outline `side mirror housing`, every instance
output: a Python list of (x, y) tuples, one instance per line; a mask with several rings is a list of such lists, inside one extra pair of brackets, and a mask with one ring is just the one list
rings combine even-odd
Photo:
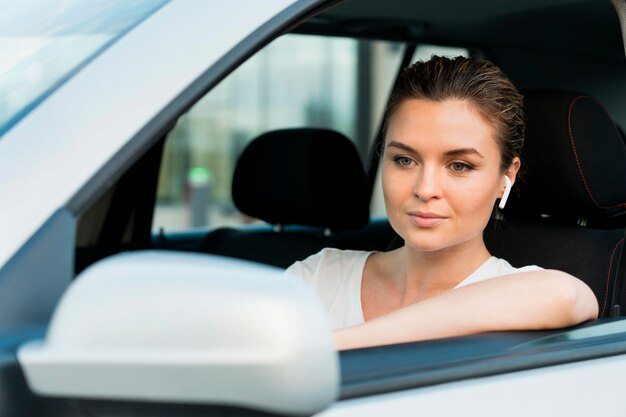
[(320, 305), (311, 292), (297, 279), (284, 275), (281, 270), (245, 262), (206, 255), (165, 252), (137, 252), (113, 256), (95, 264), (83, 272), (69, 287), (53, 315), (45, 340), (29, 342), (19, 348), (18, 358), (31, 389), (41, 395), (76, 398), (229, 405), (287, 414), (310, 414), (323, 410), (337, 398), (339, 391), (339, 366), (330, 331)]

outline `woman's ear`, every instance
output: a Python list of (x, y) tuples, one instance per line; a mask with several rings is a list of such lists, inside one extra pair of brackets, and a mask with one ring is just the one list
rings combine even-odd
[(509, 167), (505, 173), (506, 176), (511, 180), (511, 184), (514, 184), (516, 179), (517, 174), (521, 166), (521, 161), (519, 157), (514, 157)]

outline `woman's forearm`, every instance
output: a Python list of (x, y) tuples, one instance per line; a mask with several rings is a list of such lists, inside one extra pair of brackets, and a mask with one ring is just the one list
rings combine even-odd
[(360, 325), (335, 331), (337, 349), (344, 349), (456, 336), (488, 331), (545, 329), (565, 327), (598, 317), (598, 304), (593, 292), (581, 281), (563, 272), (551, 270), (544, 270), (521, 273), (487, 280), (446, 292), (405, 307)]

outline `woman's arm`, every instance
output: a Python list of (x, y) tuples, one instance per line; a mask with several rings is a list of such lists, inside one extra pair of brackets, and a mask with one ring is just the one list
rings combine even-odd
[(360, 325), (338, 330), (334, 333), (337, 350), (463, 335), (481, 332), (505, 330), (528, 330), (567, 327), (598, 317), (598, 304), (594, 294), (585, 283), (566, 273), (554, 270), (541, 270), (494, 278), (449, 291), (405, 307)]

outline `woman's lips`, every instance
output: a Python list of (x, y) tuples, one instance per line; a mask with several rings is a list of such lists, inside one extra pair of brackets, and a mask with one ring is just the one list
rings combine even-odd
[(429, 213), (409, 213), (409, 219), (415, 226), (419, 227), (428, 228), (437, 226), (444, 222), (448, 217), (440, 216), (435, 214)]

